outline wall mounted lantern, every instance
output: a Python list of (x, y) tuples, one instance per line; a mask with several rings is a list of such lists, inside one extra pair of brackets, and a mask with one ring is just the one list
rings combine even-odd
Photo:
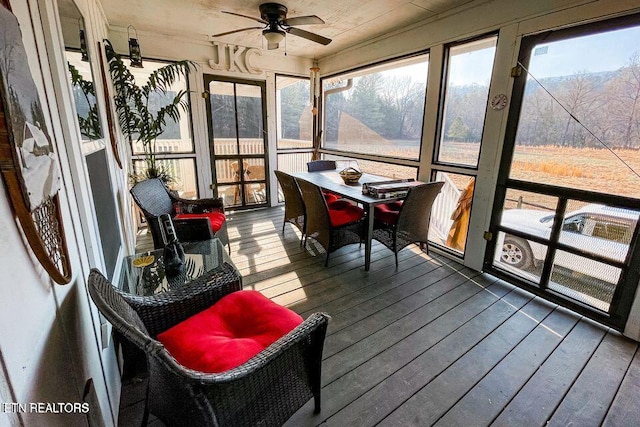
[[(137, 31), (133, 25), (129, 25), (127, 29), (128, 34), (130, 65), (132, 67), (139, 68), (143, 68), (142, 59), (140, 48), (137, 38)], [(135, 37), (131, 37), (130, 31), (132, 28), (135, 34)]]

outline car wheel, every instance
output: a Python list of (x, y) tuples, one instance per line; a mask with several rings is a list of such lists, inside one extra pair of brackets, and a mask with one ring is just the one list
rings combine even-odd
[(501, 262), (513, 267), (524, 270), (530, 268), (533, 264), (533, 256), (529, 245), (525, 240), (511, 236), (504, 237), (505, 238), (500, 259)]

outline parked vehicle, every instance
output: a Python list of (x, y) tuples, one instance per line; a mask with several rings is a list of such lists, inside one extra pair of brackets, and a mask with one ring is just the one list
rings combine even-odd
[[(640, 213), (632, 210), (595, 204), (590, 204), (576, 211), (566, 214), (559, 241), (564, 244), (586, 252), (624, 263)], [(544, 262), (547, 249), (545, 245), (504, 233), (500, 234), (502, 251), (496, 254), (496, 260), (508, 266), (522, 270), (530, 270)], [(503, 211), (501, 224), (506, 227), (546, 239), (550, 237), (554, 216), (547, 211), (520, 209), (511, 209)], [(563, 251), (557, 250), (553, 265), (614, 284), (618, 282), (620, 271), (617, 267)]]

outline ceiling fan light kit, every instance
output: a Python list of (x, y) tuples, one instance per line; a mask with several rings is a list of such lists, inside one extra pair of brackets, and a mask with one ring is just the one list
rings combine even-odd
[(266, 29), (261, 32), (270, 45), (272, 43), (278, 44), (283, 40), (285, 36), (285, 32), (280, 30), (276, 30)]
[(242, 17), (264, 24), (264, 27), (251, 27), (234, 30), (212, 35), (212, 37), (220, 37), (225, 35), (257, 29), (261, 29), (263, 35), (268, 43), (267, 50), (277, 49), (280, 43), (288, 33), (321, 44), (326, 45), (330, 43), (331, 39), (292, 26), (299, 25), (323, 24), (325, 23), (322, 19), (314, 15), (302, 16), (287, 19), (286, 17), (288, 10), (286, 6), (276, 3), (264, 3), (259, 6), (260, 18), (253, 17), (233, 12), (223, 11), (224, 13)]

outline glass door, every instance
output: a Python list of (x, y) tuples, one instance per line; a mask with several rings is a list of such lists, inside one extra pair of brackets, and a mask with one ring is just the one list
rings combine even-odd
[(213, 187), (215, 196), (223, 198), (225, 207), (244, 208), (266, 206), (268, 202), (267, 157), (265, 89), (264, 82), (223, 78), (205, 74), (204, 81), (208, 96), (207, 109), (213, 177)]
[(548, 299), (621, 330), (625, 325), (638, 283), (640, 196), (640, 61), (636, 40), (640, 39), (640, 18), (632, 17), (526, 37), (522, 42), (518, 65), (512, 74), (516, 75), (490, 231), (491, 240), (485, 258), (485, 266), (488, 270)]

